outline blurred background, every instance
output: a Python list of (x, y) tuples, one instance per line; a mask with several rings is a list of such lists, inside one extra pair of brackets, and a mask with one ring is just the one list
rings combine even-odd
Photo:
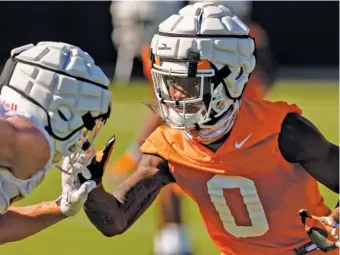
[[(139, 133), (146, 121), (147, 110), (140, 102), (149, 98), (152, 90), (147, 79), (147, 50), (153, 34), (157, 28), (157, 24), (188, 3), (183, 1), (175, 2), (149, 2), (137, 1), (126, 5), (116, 2), (0, 2), (0, 67), (4, 64), (12, 48), (26, 44), (42, 41), (61, 41), (76, 45), (87, 51), (112, 79), (113, 103), (112, 117), (102, 132), (98, 146), (102, 146), (112, 133), (118, 137), (112, 161), (113, 165), (108, 167), (105, 178), (105, 185), (108, 190), (112, 189), (133, 170), (132, 147), (138, 145)], [(270, 56), (263, 71), (268, 72), (271, 85), (265, 96), (271, 100), (282, 100), (297, 104), (303, 109), (304, 113), (324, 134), (332, 143), (339, 144), (339, 2), (334, 1), (292, 2), (262, 2), (258, 1), (238, 3), (223, 1), (225, 5), (241, 16), (259, 32), (257, 43), (266, 45), (268, 50), (264, 56)], [(154, 239), (164, 225), (164, 210), (160, 210), (165, 204), (157, 200), (148, 212), (144, 214), (136, 224), (123, 235), (112, 238), (103, 237), (88, 221), (84, 212), (23, 241), (0, 246), (0, 253), (10, 255), (43, 254), (56, 255), (61, 253), (66, 255), (77, 254), (87, 255), (95, 253), (125, 255), (135, 254), (144, 255), (154, 254)], [(219, 254), (209, 238), (195, 206), (184, 194), (179, 194), (181, 218), (193, 254)], [(47, 180), (29, 197), (18, 205), (23, 205), (55, 199), (60, 195), (60, 172), (55, 169), (47, 176)], [(334, 206), (338, 196), (321, 187), (326, 201), (330, 206)], [(126, 170), (115, 172), (114, 166), (120, 166), (124, 160), (128, 162), (122, 165)], [(128, 152), (131, 159), (126, 159)]]

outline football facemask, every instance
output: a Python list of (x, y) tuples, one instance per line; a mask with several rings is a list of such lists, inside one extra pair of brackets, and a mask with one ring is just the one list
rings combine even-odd
[(94, 147), (95, 141), (102, 128), (105, 124), (105, 122), (101, 117), (95, 121), (95, 125), (93, 129), (89, 130), (84, 127), (79, 135), (78, 142), (69, 147), (69, 152), (71, 153), (63, 158), (68, 157), (69, 167), (68, 169), (63, 169), (61, 165), (57, 163), (62, 162), (63, 156), (60, 152), (56, 152), (53, 158), (53, 163), (55, 163), (57, 168), (61, 170), (62, 172), (70, 174), (72, 173), (76, 173), (73, 168), (74, 164), (79, 163), (83, 165), (83, 166), (87, 166), (91, 161), (95, 157), (96, 151)]
[(172, 70), (168, 72), (153, 69), (152, 73), (155, 91), (158, 102), (160, 102), (159, 106), (159, 110), (156, 110), (170, 127), (180, 129), (195, 128), (198, 123), (202, 124), (210, 120), (208, 117), (211, 109), (204, 101), (210, 101), (209, 95), (211, 95), (213, 91), (213, 84), (210, 84), (209, 77), (213, 76), (213, 72), (205, 74), (199, 74), (195, 77), (188, 77), (184, 72)]
[(145, 103), (156, 113), (161, 116), (166, 124), (172, 128), (179, 129), (199, 129), (211, 128), (213, 124), (209, 122), (227, 112), (236, 101), (227, 97), (223, 84), (216, 83), (215, 79), (215, 69), (212, 68), (210, 62), (206, 60), (202, 60), (197, 63), (198, 70), (191, 76), (184, 63), (164, 63), (164, 66), (154, 64), (152, 70), (152, 75), (156, 97), (158, 105), (152, 100)]

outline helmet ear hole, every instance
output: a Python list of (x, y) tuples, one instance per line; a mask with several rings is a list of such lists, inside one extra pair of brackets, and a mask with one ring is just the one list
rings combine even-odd
[(71, 110), (65, 107), (61, 106), (62, 107), (59, 107), (58, 111), (57, 111), (59, 115), (64, 121), (68, 121), (72, 119), (73, 114), (72, 114)]

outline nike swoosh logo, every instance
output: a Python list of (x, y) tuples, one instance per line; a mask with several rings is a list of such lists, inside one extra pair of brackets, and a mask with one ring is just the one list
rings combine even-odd
[(247, 137), (241, 142), (240, 143), (236, 142), (235, 143), (235, 148), (240, 149), (246, 142), (250, 137), (252, 134), (251, 132), (248, 136), (249, 137)]

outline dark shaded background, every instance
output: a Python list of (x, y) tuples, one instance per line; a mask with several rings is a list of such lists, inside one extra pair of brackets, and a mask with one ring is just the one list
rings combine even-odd
[[(0, 66), (8, 58), (10, 50), (14, 47), (33, 42), (34, 43), (44, 40), (63, 41), (79, 46), (90, 53), (100, 65), (109, 65), (114, 68), (116, 53), (111, 41), (111, 32), (112, 28), (109, 10), (110, 2), (0, 2), (0, 33), (1, 37), (0, 58)], [(336, 67), (339, 63), (339, 2), (314, 1), (310, 2), (261, 2), (255, 1), (253, 5), (253, 19), (263, 26), (268, 32), (274, 53), (277, 59), (278, 63), (286, 67), (303, 66), (314, 67), (325, 66)], [(134, 75), (141, 75), (141, 68), (135, 68)], [(136, 60), (136, 66), (141, 64)]]

